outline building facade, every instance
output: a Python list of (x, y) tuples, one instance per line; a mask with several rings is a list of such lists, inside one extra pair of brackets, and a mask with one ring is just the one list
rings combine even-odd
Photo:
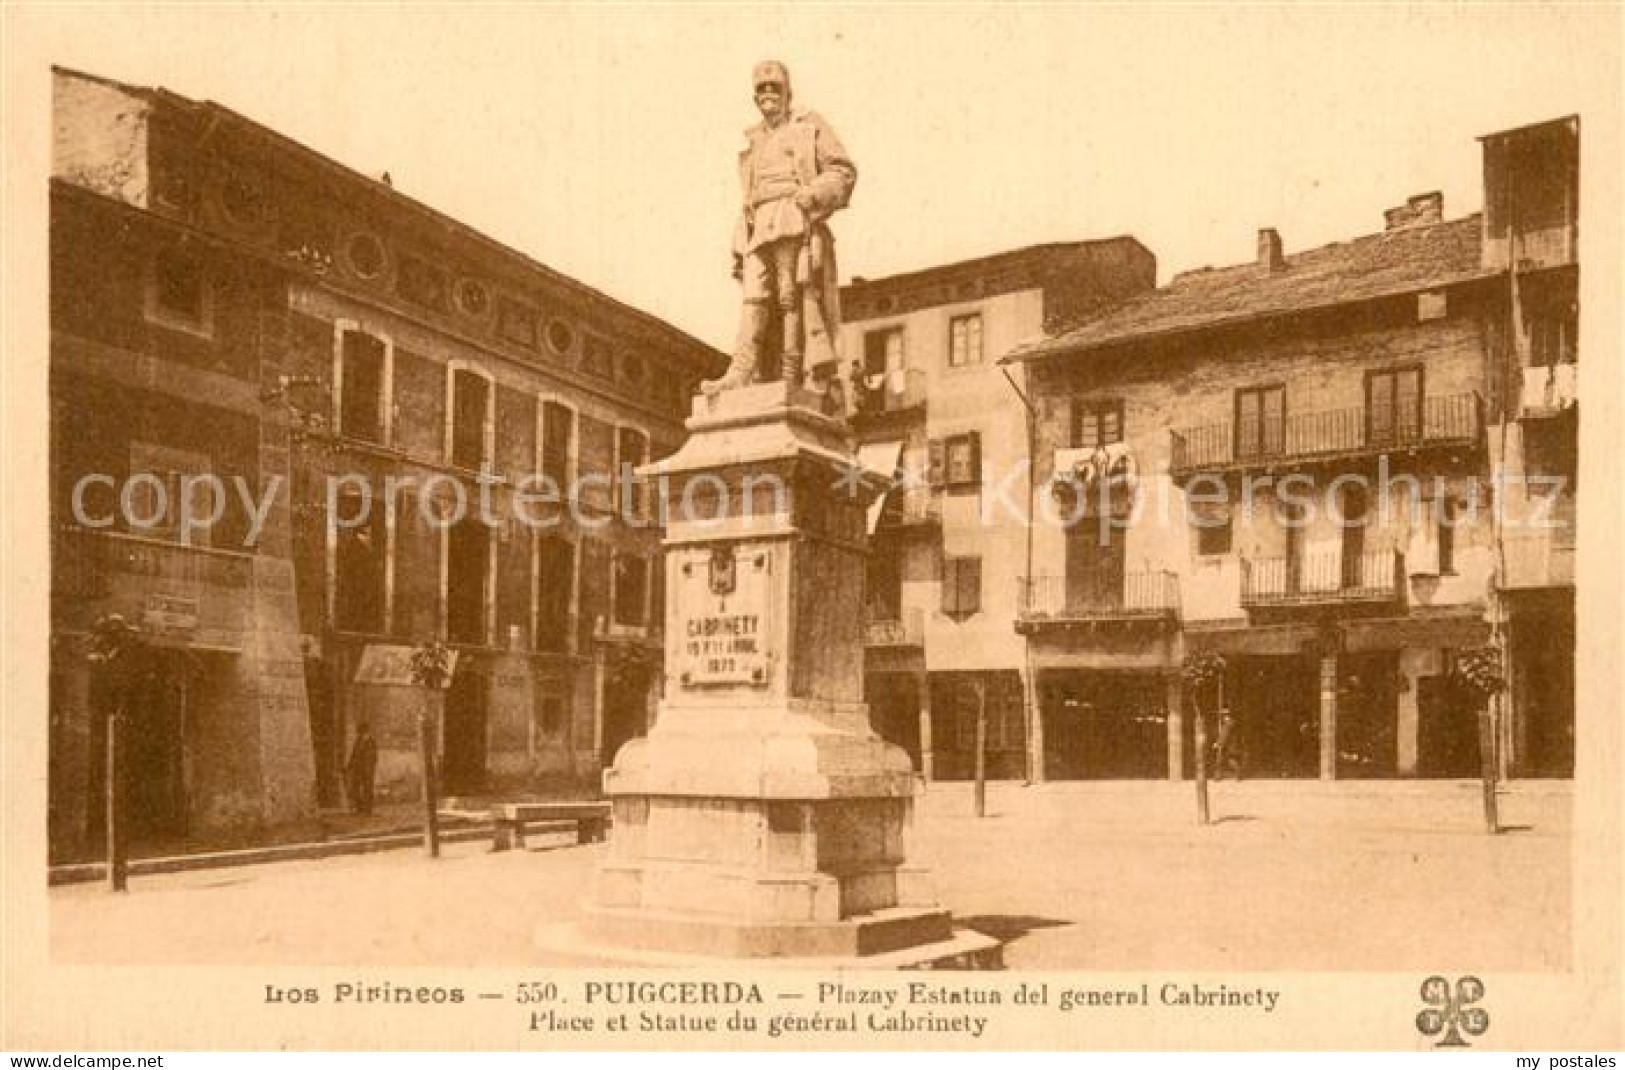
[[(1022, 580), (1017, 622), (1034, 662), (1044, 776), (1059, 778), (1174, 777), (1193, 769), (1191, 699), (1230, 710), (1235, 726), (1230, 746), (1247, 776), (1335, 778), (1478, 775), (1482, 698), (1463, 683), (1460, 661), (1474, 651), (1503, 651), (1508, 698), (1495, 751), (1506, 775), (1571, 776), (1573, 765), (1573, 577), (1576, 426), (1578, 120), (1568, 119), (1484, 138), (1485, 213), (1447, 221), (1439, 194), (1423, 194), (1387, 212), (1383, 231), (1287, 256), (1276, 231), (1260, 231), (1253, 262), (1192, 272), (1013, 355), (1028, 368), (1038, 413), (1035, 569)], [(1204, 652), (1223, 656), (1222, 689), (1190, 696), (1180, 676), (1187, 659)]]
[(1016, 610), (1016, 583), (1028, 551), (1029, 431), (1023, 370), (1001, 369), (996, 359), (1016, 346), (1062, 328), (1119, 299), (1155, 285), (1155, 258), (1131, 237), (1033, 247), (880, 279), (855, 279), (842, 291), (842, 352), (859, 366), (855, 427), (867, 465), (900, 474), (900, 483), (873, 511), (866, 602), (865, 694), (876, 730), (911, 753), (928, 779), (973, 776), (978, 720), (985, 725), (987, 776), (1025, 778), (1031, 763), (1025, 648), (1010, 626)]
[[(417, 793), (417, 691), (356, 680), (367, 647), (408, 647), (439, 639), (459, 652), (439, 724), (443, 788), (463, 795), (594, 782), (621, 742), (642, 731), (660, 684), (662, 574), (653, 496), (627, 472), (678, 447), (693, 385), (725, 363), (721, 354), (676, 329), (538, 263), (405, 196), (215, 104), (58, 70), (51, 230), (53, 621), (51, 814), (53, 851), (66, 856), (96, 836), (105, 712), (85, 657), (89, 624), (113, 612), (139, 627), (156, 666), (131, 702), (135, 832), (151, 838), (254, 832), (341, 804), (344, 756), (357, 724), (368, 721), (379, 744), (378, 789), (385, 800)], [(225, 486), (218, 520), (207, 496), (187, 499), (186, 485), (212, 474)]]

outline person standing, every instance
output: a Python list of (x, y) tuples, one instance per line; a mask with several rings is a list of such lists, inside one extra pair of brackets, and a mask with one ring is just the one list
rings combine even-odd
[(372, 734), (369, 721), (363, 720), (358, 724), (346, 767), (346, 787), (352, 812), (358, 815), (370, 815), (373, 809), (374, 785), (377, 761), (377, 746)]

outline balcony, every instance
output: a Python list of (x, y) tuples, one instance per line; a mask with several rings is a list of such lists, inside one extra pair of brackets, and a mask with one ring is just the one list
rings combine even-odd
[(1404, 589), (1404, 555), (1394, 550), (1373, 551), (1353, 556), (1334, 550), (1293, 557), (1245, 558), (1241, 561), (1241, 602), (1244, 608), (1286, 607), (1392, 603), (1402, 600)]
[(908, 412), (923, 407), (927, 399), (926, 376), (921, 369), (898, 369), (884, 374), (861, 376), (856, 385), (857, 404), (856, 420), (875, 419), (892, 414)]
[(1018, 631), (1028, 632), (1042, 626), (1057, 625), (1172, 622), (1179, 614), (1179, 583), (1177, 573), (1153, 570), (1115, 575), (1086, 576), (1044, 575), (1020, 578), (1019, 582)]
[(1263, 419), (1256, 434), (1243, 441), (1229, 422), (1170, 431), (1170, 471), (1176, 478), (1204, 471), (1239, 470), (1318, 461), (1328, 461), (1433, 449), (1462, 449), (1479, 445), (1482, 427), (1479, 398), (1476, 393), (1426, 397), (1420, 414), (1359, 407), (1287, 415), (1286, 419)]
[(865, 630), (865, 646), (873, 648), (914, 648), (923, 647), (924, 641), (923, 612), (919, 607), (912, 607), (904, 610), (894, 618), (874, 615), (879, 611), (871, 607)]

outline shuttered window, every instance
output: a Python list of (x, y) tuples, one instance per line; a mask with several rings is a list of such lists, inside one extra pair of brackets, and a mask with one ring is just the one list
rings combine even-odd
[(1418, 367), (1368, 373), (1367, 380), (1367, 413), (1369, 441), (1374, 444), (1415, 441), (1422, 434), (1422, 370)]
[(968, 616), (980, 611), (981, 561), (980, 557), (950, 557), (944, 559), (941, 589), (941, 600), (942, 612), (951, 616)]
[(1278, 385), (1237, 390), (1236, 395), (1235, 453), (1238, 458), (1256, 457), (1282, 453), (1285, 444), (1284, 387)]

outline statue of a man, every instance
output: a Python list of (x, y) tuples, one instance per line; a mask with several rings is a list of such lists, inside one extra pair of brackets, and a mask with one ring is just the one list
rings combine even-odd
[(809, 379), (814, 389), (827, 390), (831, 382), (840, 381), (842, 415), (851, 403), (836, 348), (838, 325), (838, 284), (833, 237), (825, 222), (836, 211), (846, 206), (856, 181), (856, 169), (831, 127), (815, 112), (791, 109), (790, 73), (780, 61), (764, 61), (753, 68), (754, 100), (764, 120), (747, 131), (748, 144), (739, 157), (744, 202), (733, 243), (734, 276), (742, 282), (743, 302), (739, 339), (732, 363), (723, 377), (703, 384), (707, 395), (770, 378), (776, 364), (784, 381), (799, 386)]

